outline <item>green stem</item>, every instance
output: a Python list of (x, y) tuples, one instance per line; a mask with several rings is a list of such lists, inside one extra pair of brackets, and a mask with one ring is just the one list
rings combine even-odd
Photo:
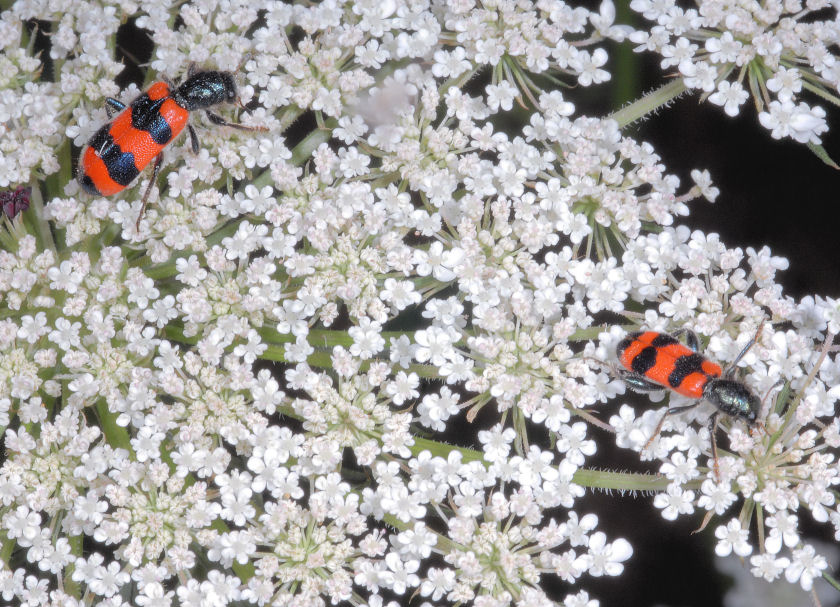
[(415, 437), (414, 444), (411, 448), (412, 455), (416, 456), (423, 451), (427, 450), (437, 457), (447, 458), (450, 452), (457, 450), (461, 452), (463, 462), (467, 462), (479, 460), (483, 460), (483, 452), (466, 447), (461, 447), (454, 445), (420, 437)]
[[(624, 491), (663, 491), (669, 483), (668, 479), (658, 474), (614, 472), (602, 470), (578, 469), (572, 479), (575, 484), (593, 489)], [(447, 458), (450, 452), (457, 450), (461, 452), (463, 461), (468, 462), (478, 460), (483, 461), (483, 454), (478, 450), (462, 447), (428, 439), (416, 437), (411, 449), (414, 456), (425, 450), (429, 451), (435, 456)]]
[(49, 199), (62, 195), (64, 188), (71, 180), (73, 176), (73, 165), (71, 161), (71, 148), (69, 139), (64, 139), (55, 152), (59, 162), (59, 171), (46, 178), (45, 196)]
[(686, 92), (687, 88), (682, 78), (676, 78), (669, 83), (645, 95), (634, 102), (615, 112), (608, 117), (618, 122), (620, 128), (623, 128), (659, 108), (667, 104)]
[(128, 433), (125, 428), (118, 426), (116, 422), (116, 416), (113, 412), (109, 410), (108, 406), (104, 399), (99, 399), (96, 405), (96, 409), (100, 420), (100, 426), (109, 445), (115, 448), (123, 448), (133, 453)]
[(826, 573), (822, 574), (823, 579), (827, 582), (837, 590), (840, 591), (840, 584), (834, 577)]
[[(75, 570), (75, 565), (71, 562), (64, 571), (64, 591), (69, 595), (75, 598), (81, 598), (81, 584), (73, 580), (72, 576)], [(77, 557), (81, 557), (83, 553), (83, 537), (80, 535), (74, 535), (67, 538), (71, 548), (71, 553)]]
[(324, 128), (314, 130), (303, 139), (293, 148), (292, 153), (291, 164), (298, 166), (311, 158), (313, 152), (323, 143), (329, 140), (331, 137), (333, 129), (338, 125), (337, 120), (330, 119), (325, 122)]
[(17, 546), (16, 541), (7, 536), (6, 532), (2, 532), (3, 539), (0, 543), (0, 560), (7, 568), (10, 561), (11, 554)]
[[(43, 198), (40, 187), (36, 184), (32, 184), (31, 202), (34, 212), (24, 214), (26, 221), (35, 228), (36, 238), (40, 250), (49, 249), (56, 251), (56, 244), (53, 239), (51, 229), (49, 223), (45, 218)], [(69, 148), (68, 150), (68, 164), (69, 162)]]
[(802, 84), (805, 89), (828, 101), (834, 105), (840, 106), (840, 98), (832, 94), (822, 87), (817, 86), (806, 80), (803, 80)]
[(574, 473), (573, 480), (575, 484), (593, 489), (624, 491), (664, 491), (669, 483), (668, 479), (662, 475), (645, 473), (636, 473), (614, 472), (602, 470), (579, 469)]

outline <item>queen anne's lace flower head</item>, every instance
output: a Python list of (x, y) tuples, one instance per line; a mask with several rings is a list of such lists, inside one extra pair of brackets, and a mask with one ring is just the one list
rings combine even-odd
[[(3, 600), (26, 604), (122, 605), (126, 595), (139, 605), (397, 605), (418, 597), (429, 604), (527, 607), (557, 604), (548, 587), (558, 579), (570, 586), (564, 605), (598, 605), (581, 586), (595, 577), (620, 575), (634, 548), (579, 506), (587, 488), (650, 490), (664, 518), (707, 512), (718, 553), (747, 557), (755, 576), (812, 586), (828, 564), (798, 531), (804, 515), (840, 530), (835, 500), (838, 367), (825, 335), (840, 332), (840, 306), (832, 299), (791, 300), (775, 280), (788, 263), (767, 250), (729, 248), (717, 235), (681, 227), (694, 198), (719, 196), (705, 170), (683, 187), (651, 146), (622, 133), (618, 120), (582, 115), (572, 103), (576, 90), (610, 78), (604, 40), (627, 37), (609, 1), (596, 12), (554, 1), (237, 3), (206, 1), (187, 4), (16, 3), (0, 16), (0, 187), (32, 183), (32, 208), (0, 229), (0, 414), (7, 456), (0, 466), (0, 520), (6, 533), (0, 583)], [(198, 155), (172, 144), (139, 230), (135, 226), (144, 181), (110, 198), (84, 196), (70, 175), (71, 147), (82, 147), (107, 119), (102, 98), (117, 95), (116, 30), (130, 17), (153, 40), (149, 77), (180, 76), (194, 63), (236, 72), (247, 123), (268, 128), (260, 133), (203, 127)], [(811, 143), (822, 131), (819, 112), (798, 99), (817, 75), (830, 81), (829, 54), (807, 46), (820, 29), (773, 11), (717, 15), (711, 2), (695, 12), (635, 1), (633, 7), (662, 22), (637, 42), (663, 53), (686, 81), (731, 111), (744, 101), (739, 69), (754, 70), (773, 129)], [(761, 340), (742, 361), (745, 382), (767, 397), (759, 433), (726, 419), (719, 480), (713, 475), (705, 409), (668, 419), (661, 435), (644, 451), (661, 411), (613, 402), (625, 388), (609, 371), (617, 342), (631, 329), (695, 329), (712, 360), (730, 362), (763, 322)], [(650, 475), (600, 470), (591, 461), (606, 439), (650, 462)], [(35, 31), (24, 23), (49, 23), (48, 49), (40, 57), (24, 43)], [(781, 48), (761, 33), (788, 34)], [(128, 104), (140, 91), (131, 85), (120, 96)]]

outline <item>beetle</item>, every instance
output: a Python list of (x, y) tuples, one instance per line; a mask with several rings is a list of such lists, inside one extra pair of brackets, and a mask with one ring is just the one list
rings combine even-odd
[[(647, 448), (659, 434), (667, 416), (680, 413), (696, 407), (704, 401), (712, 403), (717, 409), (708, 421), (714, 460), (715, 475), (719, 480), (717, 449), (715, 435), (720, 413), (744, 420), (750, 428), (759, 425), (758, 417), (761, 409), (762, 400), (744, 383), (734, 378), (737, 365), (758, 340), (762, 326), (726, 370), (699, 353), (699, 339), (693, 331), (685, 329), (669, 334), (653, 331), (632, 332), (619, 342), (616, 349), (617, 357), (624, 368), (618, 371), (619, 376), (633, 391), (646, 392), (668, 389), (697, 401), (689, 405), (673, 407), (666, 410), (652, 435), (643, 448)], [(686, 334), (686, 344), (681, 343), (677, 337), (682, 334)]]
[(174, 87), (163, 81), (154, 83), (127, 106), (114, 98), (106, 98), (106, 109), (110, 118), (116, 112), (120, 112), (114, 119), (97, 130), (81, 154), (78, 175), (78, 179), (83, 189), (93, 195), (109, 196), (118, 193), (131, 184), (148, 164), (154, 160), (152, 177), (144, 193), (136, 225), (138, 230), (152, 185), (156, 180), (163, 158), (163, 150), (187, 127), (193, 153), (198, 153), (199, 143), (195, 131), (188, 121), (191, 111), (204, 110), (213, 124), (251, 131), (266, 131), (266, 127), (245, 125), (229, 122), (207, 109), (220, 103), (239, 102), (236, 84), (232, 72), (210, 70), (198, 71), (191, 64), (187, 79), (180, 86)]

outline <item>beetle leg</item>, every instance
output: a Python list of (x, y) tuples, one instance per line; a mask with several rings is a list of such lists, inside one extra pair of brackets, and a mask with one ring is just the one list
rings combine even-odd
[(191, 143), (191, 147), (193, 154), (198, 154), (199, 150), (199, 144), (197, 136), (193, 127), (188, 124), (187, 126)]
[(674, 337), (678, 337), (683, 334), (687, 335), (686, 336), (686, 344), (689, 348), (695, 352), (699, 352), (700, 348), (700, 344), (699, 339), (697, 335), (693, 330), (686, 328), (680, 328), (670, 334)]
[(727, 368), (724, 372), (723, 376), (726, 378), (730, 378), (734, 375), (738, 363), (756, 343), (763, 329), (763, 323), (759, 325), (759, 326), (754, 337), (750, 340), (738, 355)]
[(713, 463), (715, 477), (718, 483), (720, 483), (720, 477), (716, 439), (716, 432), (719, 419), (719, 413), (717, 410), (711, 417), (709, 423), (709, 428), (714, 464)]
[(659, 422), (652, 435), (644, 446), (642, 450), (646, 450), (660, 433), (665, 420), (669, 415), (678, 414), (698, 406), (703, 400), (698, 400), (688, 406), (672, 407), (666, 410)]
[(165, 74), (161, 74), (160, 77), (163, 82), (169, 87), (170, 91), (172, 91), (177, 88), (177, 86), (175, 82)]
[(647, 378), (643, 375), (623, 369), (615, 369), (615, 372), (621, 380), (623, 380), (630, 389), (636, 392), (647, 392), (660, 391), (666, 389), (663, 386)]
[(253, 51), (249, 51), (244, 53), (237, 66), (233, 73), (238, 73), (243, 65), (247, 61), (253, 57)]
[[(758, 414), (757, 420), (763, 420), (768, 416), (769, 412), (765, 406), (771, 393), (776, 389), (785, 384), (785, 379), (778, 379), (767, 391), (761, 399), (761, 409)], [(761, 421), (757, 421), (756, 424), (762, 428), (765, 433), (766, 431)]]
[(267, 131), (268, 129), (263, 126), (252, 126), (244, 125), (227, 121), (220, 116), (209, 111), (205, 112), (212, 123), (221, 126), (227, 126), (243, 130), (256, 131)]
[(163, 158), (163, 152), (161, 151), (155, 158), (152, 176), (142, 198), (141, 207), (136, 223), (136, 229), (139, 233), (139, 224), (144, 214), (147, 203), (147, 200), (153, 185), (156, 182), (157, 178)]
[(108, 96), (105, 100), (106, 102), (106, 112), (109, 118), (113, 116), (114, 114), (123, 110), (127, 107), (125, 104), (116, 99)]

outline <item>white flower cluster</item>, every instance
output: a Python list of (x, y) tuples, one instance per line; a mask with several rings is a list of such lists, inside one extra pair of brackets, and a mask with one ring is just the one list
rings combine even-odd
[(25, 47), (20, 25), (12, 18), (0, 19), (0, 104), (0, 187), (6, 188), (11, 185), (27, 183), (35, 179), (40, 179), (59, 171), (59, 163), (54, 150), (64, 143), (64, 124), (66, 113), (62, 106), (62, 101), (54, 84), (37, 81), (43, 68), (40, 60), (30, 55)]
[(695, 8), (684, 8), (673, 0), (632, 0), (630, 7), (655, 24), (648, 30), (636, 31), (628, 37), (638, 45), (637, 50), (654, 52), (662, 57), (662, 68), (677, 68), (686, 88), (697, 90), (731, 116), (736, 116), (751, 94), (759, 113), (759, 121), (777, 139), (789, 137), (801, 143), (819, 144), (821, 135), (828, 130), (825, 110), (801, 100), (806, 90), (839, 106), (840, 62), (835, 46), (840, 35), (835, 5), (828, 0), (748, 2), (728, 0), (697, 0)]
[[(643, 326), (664, 331), (687, 323), (711, 337), (707, 354), (715, 361), (733, 361), (765, 317), (786, 321), (787, 327), (763, 329), (759, 342), (744, 358), (751, 371), (744, 380), (759, 393), (768, 395), (761, 411), (762, 427), (751, 432), (736, 423), (729, 432), (729, 447), (733, 455), (720, 457), (718, 474), (708, 474), (714, 469), (709, 448), (712, 438), (703, 424), (715, 409), (711, 405), (665, 418), (665, 434), (646, 447), (663, 415), (659, 409), (646, 410), (641, 414), (626, 404), (610, 420), (620, 447), (641, 451), (644, 457), (661, 460), (660, 473), (669, 480), (664, 492), (655, 496), (654, 503), (668, 520), (700, 510), (731, 519), (717, 528), (717, 553), (724, 557), (734, 550), (740, 557), (751, 555), (752, 573), (770, 581), (782, 575), (808, 590), (828, 564), (823, 556), (815, 555), (813, 546), (803, 544), (798, 531), (799, 511), (808, 512), (816, 521), (833, 523), (836, 537), (840, 537), (840, 516), (832, 487), (840, 484), (840, 475), (833, 452), (840, 446), (840, 421), (835, 414), (840, 391), (840, 361), (826, 357), (818, 338), (827, 332), (833, 336), (840, 327), (840, 302), (829, 299), (795, 301), (782, 295), (774, 280), (775, 271), (788, 267), (786, 260), (770, 256), (768, 249), (727, 249), (716, 236), (679, 228), (641, 237), (628, 245), (622, 261), (645, 270), (644, 275), (662, 288), (636, 291), (635, 300), (654, 302), (659, 309), (645, 312)], [(757, 550), (749, 541), (749, 531), (740, 513), (730, 508), (741, 499), (771, 515), (761, 523), (768, 529)], [(615, 327), (601, 335), (601, 347), (591, 353), (610, 360), (624, 331)], [(670, 404), (689, 405), (693, 401), (674, 395)], [(726, 335), (727, 326), (737, 329), (734, 335)], [(780, 393), (776, 391), (779, 380), (785, 383)], [(779, 554), (786, 547), (791, 557)], [(732, 315), (743, 319), (734, 324)], [(745, 260), (749, 271), (740, 267)]]
[[(14, 245), (0, 252), (0, 419), (7, 456), (0, 466), (0, 524), (5, 532), (0, 570), (0, 597), (17, 604), (128, 607), (219, 606), (238, 604), (315, 607), (344, 602), (378, 607), (405, 604), (493, 607), (598, 606), (581, 587), (588, 578), (620, 575), (633, 547), (600, 531), (598, 515), (577, 508), (585, 489), (638, 477), (592, 469), (598, 443), (615, 433), (620, 447), (641, 451), (659, 414), (624, 407), (607, 422), (607, 404), (623, 385), (604, 370), (625, 330), (605, 320), (660, 330), (688, 326), (711, 338), (710, 357), (730, 361), (764, 319), (762, 341), (745, 360), (749, 384), (763, 391), (786, 379), (757, 437), (732, 424), (719, 482), (710, 470), (710, 440), (685, 416), (674, 416), (646, 456), (660, 460), (664, 478), (654, 502), (668, 519), (700, 509), (720, 517), (717, 551), (751, 556), (755, 575), (810, 585), (827, 564), (798, 534), (798, 519), (806, 513), (840, 531), (840, 511), (833, 498), (840, 424), (834, 412), (840, 363), (818, 351), (826, 333), (840, 332), (840, 305), (828, 299), (794, 301), (783, 295), (774, 275), (787, 264), (767, 251), (729, 249), (716, 237), (673, 225), (692, 198), (718, 196), (706, 172), (693, 172), (694, 185), (684, 193), (650, 146), (622, 135), (615, 121), (579, 116), (561, 92), (542, 90), (541, 76), (586, 85), (604, 81), (606, 53), (593, 45), (605, 37), (623, 38), (607, 2), (597, 14), (556, 1), (408, 2), (234, 3), (151, 3), (137, 19), (155, 43), (151, 69), (172, 76), (194, 62), (236, 71), (243, 97), (259, 107), (243, 119), (268, 127), (267, 134), (202, 128), (202, 151), (194, 156), (167, 148), (166, 185), (135, 229), (143, 184), (106, 199), (86, 197), (68, 173), (43, 185), (49, 228), (29, 233), (20, 220), (0, 237)], [(66, 135), (79, 147), (106, 118), (90, 114), (112, 90), (116, 64), (101, 39), (113, 40), (121, 14), (110, 4), (68, 10), (24, 0), (0, 17), (4, 29), (32, 19), (52, 22), (53, 83), (39, 83), (46, 104), (65, 109)], [(768, 512), (757, 543), (729, 506), (739, 499)], [(497, 127), (517, 104), (528, 109), (526, 124), (514, 133)], [(290, 143), (279, 132), (305, 114), (313, 131)], [(29, 85), (7, 80), (0, 94), (20, 101)], [(551, 596), (545, 589), (552, 578), (570, 585), (567, 597)], [(24, 138), (32, 122), (15, 119), (3, 127)], [(489, 68), (491, 82), (478, 91), (468, 81)], [(123, 2), (125, 15), (141, 9)]]

